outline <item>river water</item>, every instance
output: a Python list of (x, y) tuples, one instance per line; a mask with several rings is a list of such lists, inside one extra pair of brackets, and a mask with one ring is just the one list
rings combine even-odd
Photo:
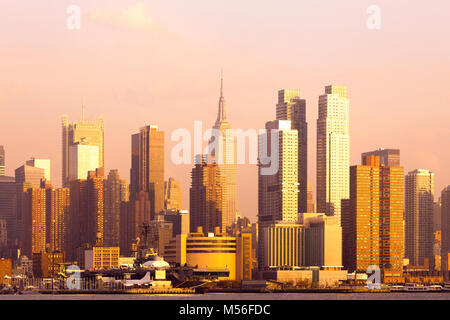
[(18, 295), (0, 295), (0, 300), (450, 300), (450, 292), (397, 292), (395, 293), (275, 293), (271, 294), (263, 293), (230, 293), (183, 295), (179, 294), (167, 295), (124, 294), (110, 295), (90, 294), (92, 295), (67, 295), (63, 294), (59, 295), (38, 294)]

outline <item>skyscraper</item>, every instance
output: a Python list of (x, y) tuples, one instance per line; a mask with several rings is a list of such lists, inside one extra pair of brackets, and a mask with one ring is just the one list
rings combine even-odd
[(380, 170), (382, 179), (380, 183), (381, 187), (381, 206), (380, 210), (381, 218), (381, 234), (382, 245), (381, 266), (387, 269), (390, 268), (394, 270), (402, 270), (405, 247), (404, 228), (404, 172), (402, 166), (381, 166)]
[(31, 158), (30, 160), (26, 161), (26, 165), (38, 168), (44, 169), (44, 176), (45, 180), (50, 181), (51, 181), (51, 167), (50, 160), (48, 159), (39, 159)]
[(381, 245), (380, 268), (388, 270), (402, 271), (403, 267), (403, 261), (405, 249), (404, 226), (404, 169), (400, 166), (380, 166), (380, 237)]
[[(258, 210), (259, 244), (258, 263), (260, 268), (266, 266), (268, 262), (264, 260), (267, 255), (268, 246), (273, 247), (269, 240), (264, 237), (270, 233), (267, 228), (276, 228), (276, 224), (281, 221), (296, 224), (298, 217), (298, 131), (291, 128), (291, 121), (287, 120), (276, 120), (266, 123), (266, 134), (259, 135), (259, 140), (260, 154), (267, 154), (271, 159), (270, 163), (264, 163), (263, 159), (259, 159), (258, 170)], [(276, 164), (278, 169), (274, 172), (264, 172), (264, 170)], [(279, 140), (277, 144), (272, 142), (272, 137)], [(276, 146), (278, 150), (272, 150), (272, 146)], [(283, 250), (283, 247), (276, 250)]]
[(350, 147), (349, 126), (349, 100), (347, 97), (347, 88), (344, 86), (336, 86), (332, 85), (325, 88), (325, 94), (319, 97), (319, 115), (317, 123), (317, 212), (340, 217), (341, 213), (341, 200), (349, 198), (349, 151)]
[(15, 170), (15, 177), (16, 183), (25, 184), (29, 184), (30, 187), (36, 188), (40, 188), (41, 184), (41, 181), (45, 180), (45, 169), (27, 165), (23, 165)]
[(433, 225), (434, 203), (434, 174), (427, 170), (423, 169), (418, 169), (408, 173), (405, 178), (405, 225), (406, 229), (405, 246), (405, 257), (409, 259), (409, 264), (417, 266), (421, 266), (425, 265), (424, 259), (428, 259), (430, 270), (434, 270), (434, 255), (433, 250), (434, 240)]
[(97, 146), (98, 148), (98, 168), (104, 168), (104, 123), (102, 118), (93, 121), (85, 120), (84, 115), (84, 107), (83, 105), (82, 119), (78, 123), (78, 121), (70, 123), (69, 124), (68, 119), (65, 115), (62, 120), (62, 182), (64, 187), (69, 187), (69, 183), (71, 180), (69, 177), (69, 169), (71, 166), (71, 160), (69, 156), (71, 146), (77, 143), (82, 145)]
[(121, 203), (129, 201), (128, 185), (126, 181), (121, 179), (117, 170), (111, 170), (106, 180), (104, 180), (104, 219), (103, 223), (104, 235), (104, 246), (109, 247), (120, 247), (120, 217)]
[(65, 252), (67, 245), (67, 235), (68, 229), (67, 222), (69, 217), (70, 201), (70, 190), (67, 188), (53, 188), (50, 184), (45, 188), (46, 196), (46, 230), (47, 234), (46, 237), (50, 252)]
[(122, 202), (120, 213), (120, 251), (122, 255), (127, 255), (131, 254), (131, 247), (133, 242), (136, 242), (138, 237), (140, 238), (145, 228), (150, 225), (151, 217), (151, 203), (149, 197), (149, 192), (141, 191), (132, 199), (128, 202)]
[(450, 241), (450, 185), (442, 190), (441, 197), (441, 215), (442, 223), (441, 221), (442, 233), (441, 260), (441, 271), (449, 271), (449, 263)]
[(5, 168), (6, 170), (5, 161), (5, 151), (3, 146), (1, 144), (0, 147), (0, 176), (5, 176)]
[(182, 192), (179, 181), (176, 181), (174, 178), (170, 177), (168, 181), (165, 182), (164, 195), (165, 193), (165, 210), (170, 211), (170, 210), (175, 211), (181, 210), (182, 208)]
[(45, 252), (46, 248), (46, 237), (47, 233), (46, 226), (46, 192), (44, 188), (28, 188), (24, 193), (22, 202), (21, 223), (22, 226), (21, 231), (21, 248), (24, 255), (31, 257), (33, 253)]
[(14, 177), (0, 176), (0, 219), (4, 219), (6, 222), (7, 233), (8, 239), (12, 241), (19, 240), (20, 235), (19, 232), (20, 228), (18, 228), (17, 203), (17, 185)]
[[(23, 239), (24, 229), (23, 231), (24, 224), (22, 220), (22, 215), (25, 211), (23, 210), (28, 210), (27, 215), (29, 212), (29, 217), (31, 217), (30, 209), (26, 207), (31, 200), (33, 194), (28, 194), (28, 189), (39, 189), (41, 186), (41, 182), (45, 180), (45, 171), (44, 169), (26, 165), (23, 165), (15, 170), (16, 193), (16, 208), (17, 230), (17, 235)], [(28, 242), (29, 245), (27, 249), (30, 253), (28, 256), (31, 257), (31, 242)], [(35, 192), (35, 197), (37, 196)], [(31, 238), (31, 232), (30, 235)]]
[(350, 167), (350, 199), (342, 199), (343, 210), (341, 219), (343, 236), (343, 263), (345, 268), (351, 271), (365, 272), (370, 265), (377, 265), (383, 270), (390, 270), (401, 271), (403, 266), (404, 248), (404, 237), (403, 208), (404, 199), (403, 180), (403, 168), (380, 166), (379, 157), (375, 156), (365, 157), (363, 164)]
[(132, 165), (130, 175), (130, 188), (131, 186), (130, 194), (132, 199), (135, 199), (137, 195), (140, 191), (149, 192), (151, 207), (151, 212), (152, 218), (157, 214), (164, 210), (164, 132), (159, 130), (155, 124), (141, 128), (139, 133), (132, 135), (132, 157), (131, 161)]
[(380, 158), (380, 165), (389, 166), (400, 166), (400, 150), (398, 149), (385, 149), (381, 148), (379, 149), (374, 151), (362, 153), (361, 158), (362, 156), (362, 159), (367, 156), (379, 156)]
[(73, 181), (83, 179), (87, 177), (89, 171), (94, 171), (98, 168), (100, 168), (99, 157), (99, 148), (98, 146), (79, 144), (81, 143), (75, 143), (69, 146), (69, 166), (68, 175), (69, 181)]
[(103, 245), (103, 222), (104, 206), (103, 179), (104, 181), (103, 167), (94, 171), (90, 171), (86, 179), (71, 181), (70, 186), (70, 202), (69, 231), (67, 253), (68, 259), (75, 259), (77, 249), (87, 244), (92, 245)]
[(232, 132), (232, 127), (226, 118), (225, 105), (225, 101), (223, 93), (223, 77), (221, 77), (221, 83), (220, 96), (218, 106), (218, 115), (215, 124), (213, 128), (219, 131), (221, 135), (217, 145), (219, 150), (212, 150), (211, 155), (215, 157), (215, 160), (220, 169), (222, 182), (222, 188), (223, 206), (222, 211), (225, 228), (232, 225), (235, 220), (236, 214), (236, 142), (235, 144), (236, 139)]
[(224, 212), (222, 211), (224, 207), (223, 203), (223, 180), (221, 176), (221, 169), (214, 160), (205, 155), (197, 162), (191, 173), (190, 204), (190, 231), (195, 233), (200, 226), (204, 232), (215, 232), (216, 228), (219, 228), (220, 232), (226, 232), (226, 217)]
[(276, 120), (291, 120), (291, 129), (298, 130), (298, 166), (299, 198), (298, 202), (299, 212), (313, 212), (308, 210), (308, 192), (307, 165), (307, 133), (306, 110), (306, 100), (300, 98), (299, 90), (289, 90), (280, 90), (278, 93), (278, 103), (276, 109)]

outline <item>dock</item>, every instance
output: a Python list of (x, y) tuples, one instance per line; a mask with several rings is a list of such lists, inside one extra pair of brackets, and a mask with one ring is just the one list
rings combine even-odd
[(193, 289), (189, 288), (132, 288), (130, 289), (113, 289), (115, 290), (107, 289), (91, 289), (69, 290), (52, 290), (50, 289), (35, 291), (41, 294), (64, 294), (68, 295), (87, 294), (98, 294), (102, 295), (119, 294), (190, 294), (203, 293), (198, 290)]

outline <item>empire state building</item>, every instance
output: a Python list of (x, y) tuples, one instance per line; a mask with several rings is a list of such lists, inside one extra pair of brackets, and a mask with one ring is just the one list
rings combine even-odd
[(221, 225), (222, 232), (225, 232), (227, 226), (231, 226), (236, 217), (236, 150), (235, 139), (230, 123), (226, 120), (225, 101), (223, 94), (223, 75), (221, 78), (221, 85), (217, 119), (213, 128), (217, 130), (221, 133), (218, 143), (216, 145), (216, 149), (218, 149), (217, 156), (214, 151), (212, 152), (218, 165), (220, 172), (222, 184), (222, 227)]

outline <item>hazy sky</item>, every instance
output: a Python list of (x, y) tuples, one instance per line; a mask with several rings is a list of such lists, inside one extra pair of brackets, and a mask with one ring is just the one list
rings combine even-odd
[[(306, 100), (309, 135), (309, 178), (315, 186), (316, 121), (318, 97), (328, 84), (347, 84), (351, 105), (351, 164), (360, 164), (360, 153), (381, 147), (401, 149), (401, 162), (407, 172), (417, 168), (429, 169), (436, 174), (436, 195), (450, 183), (450, 0), (307, 0), (303, 1), (167, 0), (125, 1), (1, 0), (0, 7), (0, 143), (5, 145), (8, 175), (31, 157), (52, 159), (52, 181), (59, 186), (61, 182), (61, 117), (66, 114), (71, 121), (81, 118), (81, 99), (85, 100), (87, 118), (105, 117), (105, 163), (107, 171), (117, 168), (123, 178), (129, 179), (131, 135), (147, 124), (156, 124), (166, 132), (166, 179), (171, 175), (183, 183), (184, 208), (188, 208), (188, 195), (191, 165), (176, 166), (170, 162), (170, 152), (175, 143), (170, 141), (171, 132), (179, 127), (192, 130), (194, 120), (203, 120), (203, 127), (211, 127), (216, 119), (220, 80), (220, 68), (224, 68), (227, 117), (234, 128), (263, 128), (266, 121), (274, 120), (278, 89), (298, 88)], [(257, 211), (257, 168), (252, 164), (238, 167), (238, 208), (241, 214), (255, 219)], [(73, 4), (81, 7), (81, 30), (69, 30), (66, 25), (68, 6)], [(374, 3), (381, 8), (381, 30), (369, 30), (366, 25), (368, 7)]]

